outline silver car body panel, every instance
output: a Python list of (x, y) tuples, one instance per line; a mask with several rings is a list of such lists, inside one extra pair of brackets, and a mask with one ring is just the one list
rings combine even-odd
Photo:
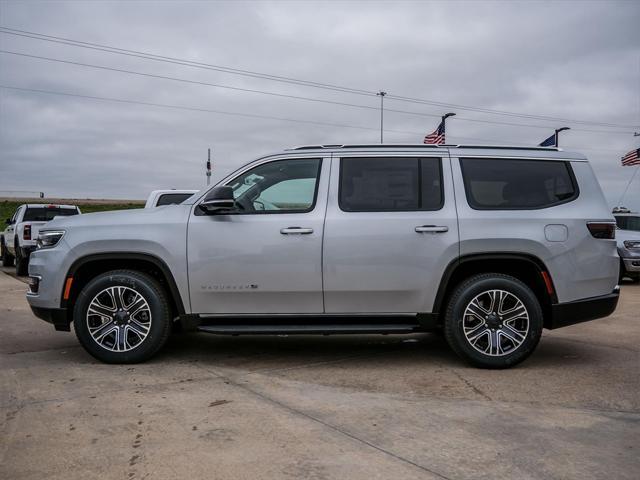
[(72, 265), (78, 260), (84, 257), (99, 254), (135, 253), (153, 256), (166, 264), (173, 276), (185, 308), (190, 310), (189, 303), (187, 272), (186, 241), (187, 222), (191, 209), (191, 205), (169, 205), (152, 209), (139, 209), (85, 214), (71, 217), (57, 217), (46, 225), (48, 230), (65, 229), (66, 233), (56, 247), (37, 250), (31, 255), (29, 266), (29, 274), (41, 277), (38, 295), (27, 295), (31, 305), (44, 308), (56, 308), (60, 306), (65, 278)]
[[(441, 158), (444, 203), (441, 209), (434, 211), (380, 212), (346, 212), (341, 210), (338, 203), (338, 195), (341, 158), (362, 157), (360, 152), (336, 152), (332, 161), (331, 180), (325, 227), (323, 262), (325, 313), (357, 313), (362, 312), (383, 313), (430, 312), (442, 277), (447, 265), (459, 255), (458, 230), (450, 161), (446, 152), (428, 152), (408, 152), (397, 156), (422, 158), (429, 157)], [(424, 226), (441, 227), (441, 232), (417, 232), (416, 228)], [(389, 152), (373, 152), (365, 154), (368, 158), (389, 156)]]
[[(263, 157), (249, 163), (216, 184), (223, 185), (257, 164), (288, 158), (323, 158), (315, 210), (307, 213), (224, 215), (196, 215), (196, 208), (209, 191), (202, 191), (184, 203), (151, 209), (101, 213), (54, 219), (46, 228), (67, 230), (58, 246), (33, 252), (28, 273), (41, 277), (39, 293), (27, 296), (32, 306), (59, 309), (65, 277), (72, 264), (85, 256), (119, 252), (152, 255), (165, 263), (173, 276), (187, 314), (280, 314), (419, 313), (432, 311), (435, 296), (446, 266), (460, 256), (488, 253), (517, 253), (538, 257), (548, 268), (560, 303), (612, 293), (617, 281), (619, 261), (614, 240), (593, 239), (586, 226), (587, 221), (614, 221), (592, 170), (582, 154), (540, 148), (438, 147), (385, 145), (343, 148), (306, 148)], [(337, 201), (340, 158), (346, 156), (442, 157), (444, 184), (444, 205), (441, 210), (418, 212), (342, 212)], [(536, 210), (474, 210), (467, 204), (459, 161), (459, 157), (519, 158), (570, 161), (581, 194), (569, 203)], [(310, 235), (281, 235), (281, 228), (302, 227), (314, 229)], [(447, 232), (419, 233), (414, 228), (423, 225), (444, 226)]]
[[(564, 302), (601, 295), (605, 292), (611, 292), (617, 284), (618, 260), (615, 240), (594, 239), (587, 228), (587, 222), (609, 222), (613, 221), (600, 187), (589, 164), (582, 161), (572, 161), (571, 165), (580, 191), (578, 198), (567, 203), (541, 209), (521, 210), (473, 210), (467, 202), (458, 158), (478, 157), (476, 152), (455, 152), (456, 157), (452, 159), (460, 228), (460, 255), (498, 252), (531, 255), (541, 260), (548, 269), (554, 284), (558, 300)], [(567, 235), (565, 241), (549, 241), (545, 232), (551, 226), (566, 226)]]
[[(329, 179), (330, 159), (302, 153), (280, 156), (276, 160), (308, 158), (322, 158), (321, 173), (314, 210), (304, 213), (269, 213), (214, 215), (195, 215), (196, 204), (189, 219), (187, 247), (189, 262), (189, 280), (192, 308), (199, 313), (223, 313), (238, 314), (261, 313), (323, 313), (322, 284), (322, 249), (323, 229)], [(250, 169), (275, 158), (254, 161), (220, 183), (224, 184), (232, 178)], [(311, 234), (297, 235), (282, 234), (281, 229), (299, 227), (313, 230)]]

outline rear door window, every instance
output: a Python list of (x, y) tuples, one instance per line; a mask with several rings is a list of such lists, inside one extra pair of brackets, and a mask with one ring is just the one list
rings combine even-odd
[(78, 214), (78, 210), (74, 208), (67, 208), (33, 207), (28, 207), (26, 211), (24, 216), (23, 221), (48, 221), (52, 220), (55, 216), (70, 216)]
[(538, 209), (565, 203), (578, 197), (578, 189), (569, 162), (561, 161), (514, 159), (462, 158), (460, 160), (468, 203), (472, 208), (482, 210)]
[(442, 206), (442, 178), (440, 158), (393, 158), (376, 157), (372, 158), (341, 158), (339, 205), (342, 210), (351, 212), (439, 210)]

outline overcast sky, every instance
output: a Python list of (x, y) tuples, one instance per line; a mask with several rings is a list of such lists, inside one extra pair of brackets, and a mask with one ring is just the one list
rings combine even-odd
[[(569, 126), (574, 129), (561, 134), (560, 147), (583, 152), (590, 158), (610, 204), (615, 206), (635, 167), (621, 167), (620, 156), (640, 144), (640, 138), (632, 136), (640, 127), (640, 2), (257, 2), (68, 2), (0, 1), (0, 26), (234, 68), (433, 101), (558, 118), (621, 125), (616, 127), (504, 116), (446, 107), (386, 100), (388, 108), (440, 116), (450, 110), (459, 114), (448, 122), (447, 143), (487, 143), (536, 145), (558, 127)], [(6, 191), (43, 191), (48, 196), (144, 199), (153, 188), (203, 188), (207, 147), (214, 148), (214, 179), (262, 154), (299, 144), (378, 142), (379, 113), (375, 110), (307, 101), (54, 62), (0, 53), (0, 85), (313, 122), (304, 123), (12, 90), (0, 88), (0, 195)], [(137, 58), (0, 33), (0, 49), (15, 52), (187, 80), (376, 107), (377, 97), (344, 93)], [(439, 123), (436, 117), (386, 112), (384, 141), (417, 143)], [(640, 211), (640, 172), (623, 203)], [(468, 121), (479, 120), (529, 125), (517, 126)]]

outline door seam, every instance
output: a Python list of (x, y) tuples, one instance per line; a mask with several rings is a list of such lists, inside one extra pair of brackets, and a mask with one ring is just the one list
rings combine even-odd
[(329, 171), (327, 175), (328, 177), (326, 193), (325, 206), (323, 221), (322, 226), (321, 249), (321, 278), (322, 300), (322, 313), (325, 314), (326, 312), (325, 298), (324, 277), (324, 243), (326, 228), (326, 221), (328, 210), (328, 206), (331, 189), (331, 174), (333, 163), (333, 153), (331, 153), (329, 159)]

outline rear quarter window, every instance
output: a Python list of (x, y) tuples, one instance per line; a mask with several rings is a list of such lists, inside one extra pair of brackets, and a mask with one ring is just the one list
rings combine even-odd
[(520, 210), (547, 208), (574, 200), (580, 194), (569, 162), (562, 161), (514, 159), (460, 158), (462, 172), (467, 200), (472, 209), (485, 210)]

